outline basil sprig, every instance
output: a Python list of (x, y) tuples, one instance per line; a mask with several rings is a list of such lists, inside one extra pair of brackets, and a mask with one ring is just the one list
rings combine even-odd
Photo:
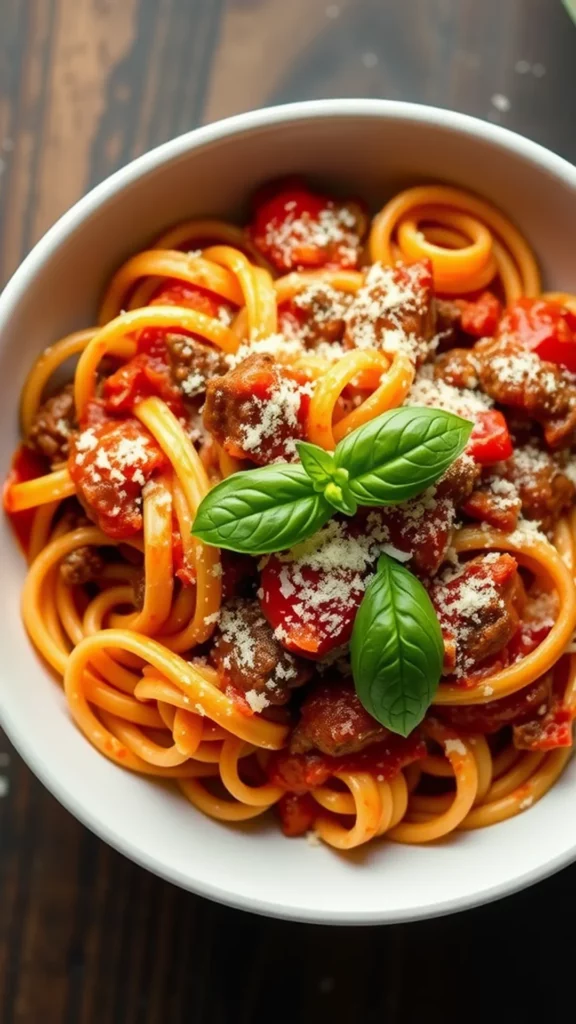
[(355, 618), (350, 646), (353, 677), (357, 694), (362, 704), (372, 717), (394, 732), (406, 736), (419, 724), (432, 701), (440, 679), (443, 661), (443, 639), (435, 611), (424, 585), (401, 564), (383, 553), (379, 560), (376, 574), (368, 586)]
[(334, 454), (307, 442), (297, 443), (301, 464), (280, 463), (232, 475), (212, 489), (199, 505), (192, 533), (207, 544), (247, 554), (265, 554), (289, 548), (315, 533), (337, 511), (353, 516), (358, 505), (371, 506), (393, 505), (410, 499), (435, 482), (464, 450), (472, 429), (472, 423), (446, 411), (425, 407), (404, 407), (387, 412), (354, 431), (338, 444)]

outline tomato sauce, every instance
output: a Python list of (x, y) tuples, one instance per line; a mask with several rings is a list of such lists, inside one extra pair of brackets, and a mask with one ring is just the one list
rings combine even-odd
[(22, 443), (18, 448), (13, 458), (11, 467), (3, 488), (3, 500), (5, 511), (9, 515), (12, 526), (23, 551), (26, 555), (29, 549), (32, 526), (37, 509), (33, 508), (15, 512), (10, 511), (10, 490), (13, 485), (38, 478), (47, 474), (49, 470), (47, 459)]
[(293, 837), (301, 836), (310, 830), (319, 811), (319, 807), (313, 797), (306, 793), (299, 795), (292, 793), (285, 793), (277, 804), (277, 808), (279, 815), (284, 836)]
[(391, 733), (385, 740), (376, 743), (357, 753), (334, 757), (316, 752), (292, 754), (287, 751), (280, 751), (272, 755), (267, 765), (268, 777), (272, 783), (283, 787), (288, 791), (298, 794), (306, 793), (317, 786), (323, 785), (337, 772), (366, 772), (380, 781), (389, 781), (397, 776), (404, 767), (425, 757), (427, 753), (425, 742), (417, 730), (406, 738)]

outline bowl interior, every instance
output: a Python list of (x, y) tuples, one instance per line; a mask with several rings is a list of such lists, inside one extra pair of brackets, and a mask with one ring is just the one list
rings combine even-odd
[[(0, 380), (4, 382), (0, 414), (0, 467), (5, 473), (16, 441), (19, 391), (32, 361), (45, 346), (73, 329), (93, 324), (100, 294), (108, 277), (128, 255), (146, 246), (162, 229), (179, 220), (194, 217), (239, 217), (256, 184), (282, 174), (302, 171), (341, 193), (359, 193), (376, 208), (398, 188), (425, 180), (445, 181), (473, 189), (499, 205), (520, 227), (537, 252), (549, 288), (574, 290), (572, 241), (576, 234), (576, 170), (529, 142), (466, 117), (399, 104), (337, 103), (308, 105), (234, 119), (168, 144), (108, 181), (63, 220), (37, 248), (0, 299)], [(121, 771), (96, 753), (71, 724), (61, 690), (31, 648), (21, 624), (18, 604), (26, 568), (3, 518), (0, 524), (1, 561), (0, 614), (0, 699), (7, 731), (33, 769), (64, 804), (97, 833), (137, 861), (184, 887), (238, 906), (312, 921), (375, 922), (416, 918), (473, 904), (522, 886), (576, 856), (576, 817), (568, 811), (576, 789), (576, 764), (572, 764), (550, 794), (526, 814), (491, 829), (460, 835), (430, 847), (413, 848), (382, 842), (346, 856), (304, 842), (284, 839), (271, 819), (232, 827), (202, 817), (173, 789)]]

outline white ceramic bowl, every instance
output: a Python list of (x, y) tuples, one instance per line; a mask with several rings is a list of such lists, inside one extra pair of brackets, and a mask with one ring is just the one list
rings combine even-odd
[[(282, 173), (303, 171), (380, 204), (398, 188), (417, 181), (444, 180), (476, 190), (502, 207), (523, 230), (539, 255), (549, 286), (575, 291), (573, 241), (576, 236), (576, 169), (543, 148), (501, 128), (460, 114), (411, 104), (373, 100), (336, 100), (298, 104), (245, 114), (186, 134), (152, 151), (109, 178), (63, 216), (28, 256), (0, 298), (0, 468), (4, 474), (17, 439), (18, 398), (27, 369), (41, 349), (70, 330), (93, 323), (98, 298), (108, 277), (121, 262), (177, 219), (206, 215), (237, 216), (255, 185)], [(231, 827), (205, 818), (173, 790), (121, 770), (99, 755), (72, 725), (61, 690), (34, 653), (20, 622), (19, 603), (25, 568), (6, 521), (1, 520), (0, 705), (6, 731), (34, 772), (67, 808), (98, 835), (138, 863), (185, 888), (233, 906), (287, 918), (326, 923), (378, 923), (417, 919), (466, 908), (520, 889), (576, 859), (576, 760), (549, 794), (530, 811), (493, 828), (459, 835), (431, 846), (411, 847), (378, 841), (350, 856), (283, 837), (274, 821)]]

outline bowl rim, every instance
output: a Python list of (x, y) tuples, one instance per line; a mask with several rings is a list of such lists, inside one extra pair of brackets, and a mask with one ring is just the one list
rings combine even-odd
[[(465, 136), (474, 137), (512, 152), (563, 181), (576, 191), (576, 168), (570, 162), (539, 144), (505, 127), (457, 111), (397, 100), (350, 98), (305, 101), (266, 107), (242, 113), (193, 129), (146, 152), (104, 179), (71, 207), (51, 226), (17, 268), (0, 295), (0, 340), (11, 313), (42, 266), (54, 256), (60, 246), (85, 220), (111, 197), (122, 192), (143, 176), (169, 162), (206, 145), (252, 130), (320, 118), (344, 118), (411, 121), (448, 129)], [(3, 728), (17, 751), (39, 780), (72, 815), (97, 836), (141, 867), (186, 890), (234, 908), (283, 919), (318, 924), (355, 925), (398, 923), (438, 917), (484, 904), (514, 893), (551, 875), (576, 860), (576, 845), (511, 881), (506, 880), (469, 894), (402, 910), (351, 911), (318, 909), (244, 897), (228, 885), (216, 886), (174, 869), (167, 869), (155, 855), (143, 851), (81, 804), (70, 790), (66, 778), (53, 770), (50, 763), (36, 753), (35, 747), (19, 729), (6, 700), (0, 709)]]

